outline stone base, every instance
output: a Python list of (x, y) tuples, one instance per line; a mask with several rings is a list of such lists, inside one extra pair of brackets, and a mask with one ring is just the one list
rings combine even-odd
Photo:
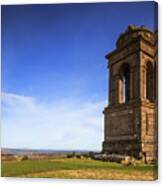
[(132, 140), (128, 141), (118, 140), (120, 141), (113, 141), (109, 142), (105, 141), (103, 143), (103, 149), (102, 153), (107, 154), (115, 154), (120, 155), (129, 156), (133, 157), (137, 159), (141, 159), (143, 163), (150, 163), (157, 162), (157, 151), (149, 148), (148, 151), (144, 151), (144, 149), (142, 149), (142, 143), (135, 140), (131, 141)]
[(137, 140), (130, 141), (132, 140), (128, 141), (124, 141), (120, 140), (118, 141), (106, 142), (105, 140), (103, 143), (103, 153), (112, 154), (116, 154), (125, 155), (132, 156), (136, 158), (139, 158), (140, 152), (139, 154), (140, 150), (140, 147), (139, 142), (135, 141)]

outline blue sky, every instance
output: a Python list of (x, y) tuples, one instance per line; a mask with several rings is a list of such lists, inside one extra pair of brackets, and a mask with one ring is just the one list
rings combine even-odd
[(35, 5), (22, 5), (2, 6), (2, 104), (2, 146), (6, 147), (21, 148), (66, 149), (101, 150), (101, 144), (103, 140), (103, 116), (102, 111), (107, 102), (108, 76), (105, 55), (109, 52), (115, 49), (115, 43), (120, 33), (124, 31), (129, 24), (145, 25), (153, 31), (155, 26), (153, 21), (154, 11), (154, 2), (140, 2), (138, 3), (107, 3), (85, 4)]

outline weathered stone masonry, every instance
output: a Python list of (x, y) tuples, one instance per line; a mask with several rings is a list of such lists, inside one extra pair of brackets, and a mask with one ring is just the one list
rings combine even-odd
[(104, 110), (105, 122), (105, 132), (103, 146), (103, 153), (114, 154), (112, 153), (131, 155), (137, 158), (145, 157), (148, 160), (156, 159), (157, 155), (157, 33), (154, 33), (143, 26), (139, 27), (133, 26), (129, 26), (123, 34), (122, 33), (116, 43), (116, 49), (107, 55), (109, 72), (109, 105)]

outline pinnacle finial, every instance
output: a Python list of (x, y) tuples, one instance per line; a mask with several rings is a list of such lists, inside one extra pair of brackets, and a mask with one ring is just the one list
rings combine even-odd
[(135, 25), (128, 25), (128, 26), (126, 31), (130, 31), (136, 29), (138, 27)]

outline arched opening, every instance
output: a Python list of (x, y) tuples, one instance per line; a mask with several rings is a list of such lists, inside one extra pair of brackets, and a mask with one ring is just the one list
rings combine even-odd
[(119, 89), (119, 102), (121, 103), (125, 103), (129, 101), (130, 99), (130, 66), (127, 64), (123, 64), (120, 72), (120, 76)]
[(154, 101), (157, 101), (157, 97), (158, 95), (157, 96), (158, 92), (158, 73), (157, 69), (158, 71), (157, 67), (157, 63), (155, 60), (154, 69)]
[(153, 66), (151, 62), (148, 62), (146, 68), (146, 99), (147, 99), (151, 102), (155, 101), (154, 100), (154, 96), (155, 98), (154, 93), (154, 88), (155, 90), (154, 83), (154, 78), (155, 80), (154, 74), (154, 70)]
[(126, 77), (124, 75), (122, 80), (123, 84), (123, 96), (122, 94), (123, 99), (123, 103), (127, 102), (126, 101)]

